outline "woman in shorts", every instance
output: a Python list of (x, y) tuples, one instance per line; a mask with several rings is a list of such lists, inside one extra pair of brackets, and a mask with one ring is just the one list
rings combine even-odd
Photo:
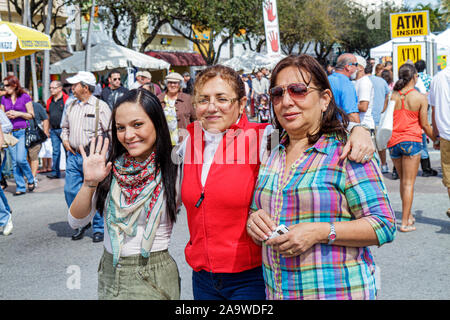
[(420, 159), (422, 139), (422, 129), (434, 142), (436, 139), (428, 122), (427, 115), (428, 102), (426, 97), (414, 88), (418, 78), (417, 71), (413, 65), (409, 64), (403, 64), (399, 70), (399, 80), (395, 83), (394, 90), (391, 99), (396, 102), (394, 112), (393, 131), (392, 136), (388, 144), (390, 155), (400, 179), (400, 191), (402, 202), (402, 221), (399, 230), (403, 232), (415, 231), (415, 220), (411, 213), (411, 209), (413, 200), (414, 185), (420, 163)]

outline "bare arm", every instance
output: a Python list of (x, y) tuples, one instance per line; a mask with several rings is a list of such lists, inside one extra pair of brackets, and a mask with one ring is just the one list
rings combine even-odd
[(369, 102), (370, 101), (360, 101), (358, 104), (358, 108), (360, 112), (366, 112), (368, 110)]
[(420, 124), (423, 129), (428, 137), (434, 141), (436, 140), (436, 136), (434, 135), (433, 130), (430, 125), (428, 121), (428, 102), (425, 96), (422, 95), (420, 98), (420, 103), (419, 116)]
[(82, 186), (76, 197), (72, 203), (70, 208), (70, 212), (73, 217), (77, 219), (82, 219), (88, 216), (92, 208), (92, 199), (95, 191), (99, 183), (104, 180), (111, 170), (112, 166), (111, 162), (106, 163), (106, 154), (108, 150), (108, 138), (105, 139), (105, 143), (103, 143), (103, 137), (99, 135), (97, 143), (95, 145), (95, 138), (92, 139), (90, 145), (90, 152), (89, 157), (85, 155), (84, 148), (80, 147), (80, 152), (83, 158), (83, 167), (84, 181)]

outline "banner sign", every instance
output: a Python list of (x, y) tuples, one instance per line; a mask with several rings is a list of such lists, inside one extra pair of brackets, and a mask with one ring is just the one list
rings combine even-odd
[(424, 36), (429, 35), (430, 31), (429, 24), (429, 18), (428, 11), (416, 11), (412, 12), (394, 13), (390, 14), (391, 39), (397, 38), (408, 37)]
[(280, 55), (281, 53), (280, 41), (277, 8), (276, 0), (262, 0), (263, 9), (264, 25), (265, 29), (266, 41), (267, 53), (269, 56)]
[(409, 60), (413, 62), (414, 63), (422, 59), (422, 45), (402, 45), (397, 47), (398, 66), (400, 67), (401, 66)]
[(17, 38), (13, 32), (11, 30), (6, 24), (4, 24), (0, 26), (0, 52), (12, 52), (16, 51), (17, 42)]

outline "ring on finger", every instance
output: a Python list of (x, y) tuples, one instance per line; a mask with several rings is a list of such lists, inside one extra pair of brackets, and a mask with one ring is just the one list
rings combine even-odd
[(290, 248), (288, 251), (289, 255), (293, 255), (293, 252)]
[(248, 223), (247, 226), (249, 228), (251, 228), (251, 223)]
[(364, 155), (363, 160), (364, 161), (369, 161), (370, 159), (368, 155), (366, 155), (368, 154)]

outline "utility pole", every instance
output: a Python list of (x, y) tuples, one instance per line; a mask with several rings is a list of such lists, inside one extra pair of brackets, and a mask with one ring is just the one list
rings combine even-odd
[[(44, 50), (44, 58), (43, 79), (42, 83), (43, 87), (43, 93), (42, 91), (43, 98), (44, 103), (48, 100), (49, 96), (49, 88), (50, 76), (49, 72), (50, 62), (50, 51), (48, 50)], [(49, 35), (50, 37), (50, 31), (52, 14), (53, 8), (53, 2), (52, 0), (48, 0), (47, 9), (47, 16), (45, 22), (45, 34)]]

